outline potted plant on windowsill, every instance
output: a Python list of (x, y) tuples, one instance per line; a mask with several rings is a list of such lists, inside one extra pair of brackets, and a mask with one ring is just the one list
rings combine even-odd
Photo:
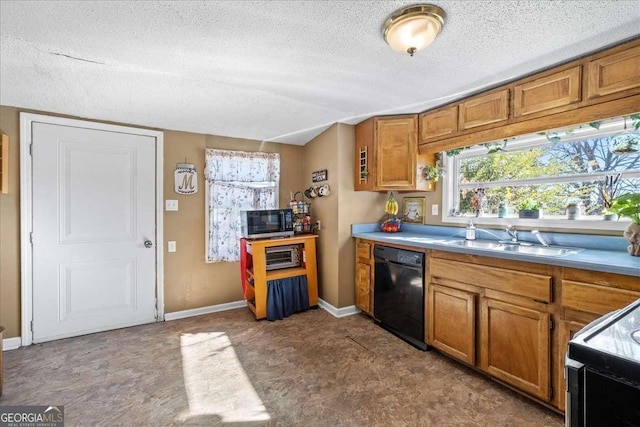
[(519, 206), (519, 218), (535, 219), (539, 219), (542, 215), (542, 209), (539, 203), (532, 199), (525, 199)]
[(628, 193), (615, 198), (612, 202), (611, 210), (620, 217), (630, 218), (632, 222), (628, 225), (623, 234), (623, 235), (630, 243), (627, 249), (630, 255), (635, 256), (640, 256), (640, 193)]

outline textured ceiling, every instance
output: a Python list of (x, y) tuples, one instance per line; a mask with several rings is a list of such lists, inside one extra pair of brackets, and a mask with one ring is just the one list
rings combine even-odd
[(0, 104), (145, 126), (303, 145), (334, 122), (355, 123), (373, 115), (422, 111), (479, 90), (637, 35), (640, 27), (640, 1), (538, 1), (433, 1), (447, 12), (445, 27), (435, 43), (412, 58), (393, 51), (381, 38), (381, 26), (393, 11), (413, 3), (404, 1), (243, 1), (171, 2), (149, 1), (0, 1)]

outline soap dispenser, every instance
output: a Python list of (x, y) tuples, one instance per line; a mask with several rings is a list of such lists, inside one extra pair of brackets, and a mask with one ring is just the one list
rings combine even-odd
[(476, 228), (472, 220), (469, 220), (469, 222), (466, 229), (465, 235), (465, 239), (468, 240), (475, 240), (476, 238)]

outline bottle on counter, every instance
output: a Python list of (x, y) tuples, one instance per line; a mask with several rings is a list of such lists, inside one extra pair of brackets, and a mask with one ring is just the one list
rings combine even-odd
[(465, 239), (468, 240), (475, 240), (476, 238), (476, 228), (472, 221), (470, 219), (465, 232)]

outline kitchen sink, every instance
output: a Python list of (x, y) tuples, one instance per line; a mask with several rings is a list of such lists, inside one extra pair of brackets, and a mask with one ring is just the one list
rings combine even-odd
[(448, 244), (460, 246), (472, 248), (482, 249), (501, 250), (503, 246), (499, 242), (486, 240), (457, 240), (453, 241), (447, 242)]
[(561, 256), (573, 252), (575, 253), (575, 250), (565, 248), (561, 248), (538, 246), (530, 246), (508, 245), (504, 245), (502, 250), (512, 252), (525, 254), (529, 255), (548, 256)]
[(447, 242), (446, 244), (470, 248), (517, 253), (536, 256), (545, 256), (556, 257), (578, 252), (580, 249), (538, 246), (527, 242), (517, 243), (510, 243), (486, 240), (456, 240)]

